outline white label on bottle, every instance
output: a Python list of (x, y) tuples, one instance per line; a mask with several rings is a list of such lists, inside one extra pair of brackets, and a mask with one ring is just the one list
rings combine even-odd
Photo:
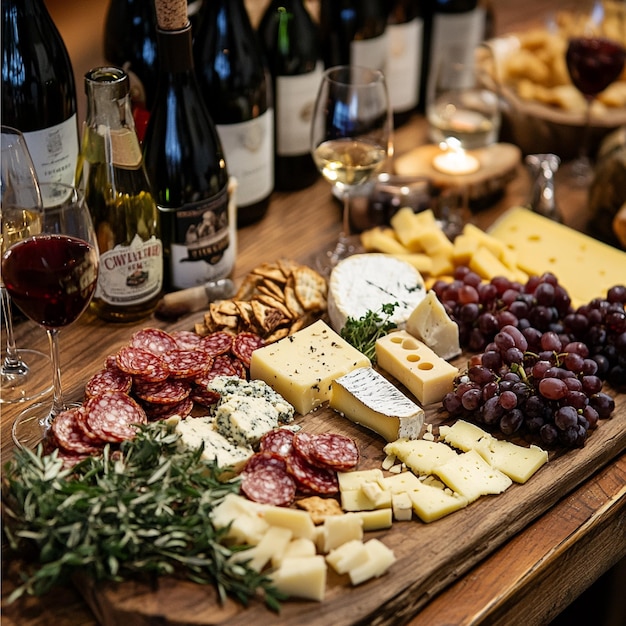
[(141, 165), (142, 159), (142, 154), (140, 145), (135, 131), (131, 128), (111, 129), (103, 124), (103, 128), (98, 127), (98, 133), (104, 137), (106, 143), (106, 138), (108, 133), (111, 144), (111, 156), (114, 166), (130, 169), (136, 169)]
[(433, 22), (431, 48), (431, 55), (429, 67), (427, 94), (432, 94), (434, 87), (438, 68), (443, 58), (448, 62), (458, 62), (462, 63), (473, 62), (476, 48), (484, 38), (485, 18), (485, 11), (481, 6), (471, 11), (455, 14), (436, 14)]
[[(70, 185), (74, 183), (78, 154), (78, 130), (76, 113), (64, 122), (45, 129), (23, 133), (40, 183), (49, 182), (62, 182)], [(44, 207), (49, 205), (44, 197)]]
[(163, 278), (162, 271), (162, 242), (154, 236), (144, 242), (137, 234), (128, 247), (120, 245), (100, 255), (100, 264), (98, 280), (95, 297), (113, 306), (129, 306), (142, 303), (154, 297), (161, 291)]
[(386, 72), (387, 50), (388, 46), (387, 41), (387, 31), (385, 30), (380, 36), (368, 39), (351, 41), (350, 46), (350, 64), (379, 70)]
[(218, 133), (224, 152), (229, 173), (237, 179), (238, 185), (237, 193), (239, 206), (246, 206), (257, 202), (269, 196), (274, 188), (273, 119), (273, 108), (268, 108), (264, 113), (257, 117), (241, 123), (216, 125)]
[(289, 76), (276, 76), (276, 153), (280, 156), (288, 156), (305, 154), (310, 152), (310, 137), (312, 117), (316, 97), (323, 73), (323, 64), (320, 60), (313, 71), (304, 74)]
[(423, 36), (423, 19), (417, 17), (410, 22), (399, 24), (389, 24), (388, 29), (388, 54), (386, 78), (392, 110), (400, 112), (408, 111), (416, 107), (418, 100), (421, 69), (421, 56)]

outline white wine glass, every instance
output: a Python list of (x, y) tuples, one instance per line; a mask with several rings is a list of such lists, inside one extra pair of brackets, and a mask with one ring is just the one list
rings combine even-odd
[(9, 247), (2, 257), (2, 269), (5, 285), (15, 303), (27, 317), (44, 328), (48, 335), (53, 366), (53, 402), (40, 402), (30, 406), (19, 414), (12, 427), (13, 439), (18, 446), (33, 448), (44, 439), (55, 416), (67, 408), (62, 392), (58, 337), (60, 330), (76, 321), (90, 303), (95, 290), (99, 266), (99, 258), (95, 232), (88, 208), (81, 191), (61, 183), (46, 183), (41, 185), (42, 192), (48, 200), (40, 232), (19, 241)]
[(334, 266), (353, 251), (350, 241), (350, 190), (369, 181), (383, 169), (392, 149), (392, 118), (387, 89), (383, 74), (377, 70), (351, 65), (331, 67), (324, 72), (317, 95), (311, 130), (311, 151), (317, 167), (325, 179), (337, 188), (343, 200), (342, 230), (334, 248), (326, 252), (316, 261), (317, 269), (327, 276)]
[[(38, 232), (41, 228), (43, 209), (41, 193), (33, 164), (22, 133), (17, 129), (2, 125), (1, 132), (0, 190), (1, 194), (0, 207), (1, 220), (0, 241), (1, 254), (13, 243)], [(35, 400), (52, 390), (51, 363), (48, 356), (36, 350), (24, 348), (17, 349), (14, 334), (11, 300), (0, 275), (0, 292), (2, 312), (6, 333), (6, 346), (0, 366), (0, 404), (10, 404)]]

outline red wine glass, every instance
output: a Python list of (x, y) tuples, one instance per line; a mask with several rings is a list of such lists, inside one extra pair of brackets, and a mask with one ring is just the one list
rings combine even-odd
[(2, 273), (5, 285), (15, 303), (27, 317), (45, 329), (48, 335), (53, 366), (53, 392), (52, 407), (43, 402), (32, 405), (20, 413), (12, 427), (13, 440), (20, 447), (35, 447), (45, 436), (54, 417), (66, 408), (62, 392), (58, 337), (60, 329), (76, 321), (90, 303), (95, 290), (99, 265), (99, 259), (95, 233), (88, 208), (81, 192), (72, 187), (59, 183), (41, 184), (42, 192), (50, 201), (46, 208), (40, 232), (16, 242), (2, 256)]
[(586, 101), (586, 109), (583, 136), (580, 149), (580, 156), (572, 164), (573, 182), (581, 186), (586, 186), (592, 181), (593, 169), (589, 155), (589, 138), (591, 130), (592, 105), (595, 98), (620, 76), (624, 68), (626, 53), (622, 42), (612, 38), (606, 34), (604, 26), (604, 10), (601, 2), (594, 2), (589, 15), (580, 21), (581, 25), (579, 31), (571, 34), (566, 51), (566, 65), (573, 84), (582, 94)]

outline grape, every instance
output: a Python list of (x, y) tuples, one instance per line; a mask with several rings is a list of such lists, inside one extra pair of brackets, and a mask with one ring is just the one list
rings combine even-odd
[(528, 349), (528, 342), (522, 331), (521, 331), (516, 327), (512, 325), (505, 325), (500, 331), (511, 336), (514, 341), (515, 347), (524, 352)]
[(442, 404), (446, 411), (452, 415), (456, 415), (462, 407), (461, 399), (453, 392), (449, 392), (443, 397)]
[(582, 387), (585, 392), (590, 395), (600, 392), (602, 388), (602, 382), (600, 378), (594, 375), (588, 376), (583, 376), (582, 381)]
[(544, 424), (539, 431), (541, 438), (545, 444), (550, 445), (554, 444), (558, 437), (558, 432), (554, 425), (550, 424)]
[(463, 304), (474, 303), (478, 303), (480, 300), (478, 292), (475, 287), (468, 284), (465, 284), (459, 288), (458, 295), (458, 301)]
[(543, 351), (560, 352), (562, 349), (562, 344), (556, 332), (550, 331), (547, 332), (543, 333), (540, 342), (541, 347)]
[(499, 397), (499, 402), (503, 409), (507, 410), (511, 410), (517, 406), (517, 396), (512, 390), (508, 390), (501, 393)]
[(534, 292), (535, 298), (538, 304), (545, 306), (549, 306), (553, 304), (555, 297), (555, 290), (554, 285), (548, 282), (541, 282), (537, 287)]
[(567, 386), (561, 379), (552, 377), (546, 377), (541, 380), (538, 387), (539, 391), (543, 397), (552, 400), (558, 400), (562, 398), (567, 394), (568, 390)]
[(504, 413), (504, 408), (500, 405), (498, 396), (494, 396), (486, 401), (480, 410), (483, 420), (487, 424), (496, 424), (500, 418)]
[(502, 352), (506, 352), (509, 349), (515, 347), (515, 341), (513, 337), (508, 333), (500, 331), (496, 334), (494, 338), (494, 342), (499, 350)]
[(518, 409), (513, 409), (502, 416), (500, 420), (499, 425), (501, 432), (506, 435), (511, 435), (520, 429), (523, 423), (524, 419), (522, 411)]
[(573, 426), (576, 426), (578, 422), (578, 414), (575, 408), (568, 406), (562, 406), (554, 413), (554, 424), (561, 430), (565, 430)]
[(473, 411), (479, 408), (481, 401), (481, 395), (482, 391), (478, 388), (468, 389), (462, 396), (461, 399), (462, 407), (469, 411)]
[(580, 354), (573, 352), (569, 352), (563, 359), (563, 365), (569, 370), (573, 372), (581, 372), (583, 368), (584, 362), (583, 358)]
[(612, 397), (602, 391), (591, 396), (590, 403), (597, 412), (600, 419), (608, 418), (615, 407), (615, 403)]

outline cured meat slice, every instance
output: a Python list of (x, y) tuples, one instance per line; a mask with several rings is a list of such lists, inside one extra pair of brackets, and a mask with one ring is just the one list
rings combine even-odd
[(190, 396), (178, 403), (173, 405), (157, 404), (152, 404), (144, 406), (148, 420), (159, 420), (164, 420), (177, 415), (182, 419), (190, 415), (193, 409), (194, 402)]
[(176, 341), (170, 334), (162, 330), (154, 328), (145, 328), (133, 334), (130, 343), (132, 347), (144, 349), (158, 356), (160, 356), (170, 351), (178, 348)]
[(284, 458), (277, 454), (269, 451), (260, 451), (251, 456), (246, 463), (242, 471), (244, 473), (257, 471), (264, 468), (271, 467), (275, 467), (286, 472), (286, 462)]
[(178, 348), (183, 349), (202, 349), (202, 337), (193, 331), (182, 330), (178, 330), (170, 333), (176, 343)]
[(235, 371), (237, 376), (245, 381), (247, 378), (247, 369), (243, 362), (238, 358), (232, 355), (223, 355), (224, 357), (228, 356), (230, 360), (232, 366)]
[(109, 391), (88, 399), (84, 406), (85, 416), (85, 426), (93, 433), (103, 441), (120, 442), (134, 437), (136, 433), (135, 424), (147, 424), (147, 417), (143, 408), (128, 395), (118, 391)]
[(323, 433), (315, 435), (309, 450), (310, 457), (313, 463), (336, 471), (348, 471), (353, 469), (358, 465), (359, 459), (359, 451), (357, 445), (354, 440), (349, 437), (336, 433)]
[(214, 357), (225, 354), (231, 351), (234, 339), (234, 334), (223, 331), (217, 331), (203, 337), (201, 343), (201, 349)]
[(212, 363), (212, 358), (202, 351), (192, 350), (177, 349), (164, 354), (161, 358), (171, 377), (177, 379), (194, 379), (201, 376), (210, 370)]
[(125, 346), (120, 349), (116, 355), (116, 365), (121, 371), (134, 376), (138, 376), (145, 380), (153, 381), (164, 380), (168, 377), (168, 371), (164, 366), (160, 357), (151, 352), (144, 349), (131, 346)]
[(206, 389), (206, 386), (202, 386), (194, 384), (191, 391), (190, 398), (196, 403), (206, 407), (211, 407), (219, 401), (220, 397), (220, 393)]
[(318, 467), (309, 462), (294, 448), (286, 459), (287, 470), (295, 479), (298, 487), (308, 492), (320, 494), (329, 495), (337, 493), (339, 489), (337, 476), (335, 472), (324, 468)]
[(274, 453), (284, 458), (288, 456), (292, 449), (293, 445), (294, 433), (290, 430), (286, 428), (276, 428), (262, 435), (259, 445), (260, 451), (265, 451)]
[(293, 446), (307, 462), (313, 463), (313, 459), (311, 454), (314, 443), (315, 435), (303, 431), (299, 431), (293, 435)]
[(145, 402), (162, 405), (172, 405), (181, 402), (190, 395), (191, 387), (187, 382), (178, 380), (168, 380), (159, 382), (139, 382), (135, 384), (134, 393), (139, 399)]
[(238, 373), (229, 356), (230, 355), (219, 355), (214, 358), (212, 365), (207, 375), (208, 378), (207, 383), (217, 376), (238, 376)]
[(86, 436), (77, 419), (81, 411), (80, 407), (72, 407), (56, 415), (51, 425), (51, 430), (59, 447), (69, 453), (76, 455), (88, 455), (101, 452), (101, 448), (95, 445), (93, 441)]
[(133, 382), (132, 376), (123, 372), (118, 367), (106, 367), (95, 374), (88, 380), (85, 386), (85, 393), (87, 397), (93, 397), (105, 391), (115, 390), (129, 393)]
[(256, 334), (251, 332), (241, 332), (235, 336), (232, 349), (233, 354), (243, 363), (245, 367), (249, 369), (252, 352), (256, 349), (265, 345), (263, 338)]
[(296, 492), (296, 484), (292, 477), (283, 469), (281, 469), (275, 465), (268, 465), (252, 471), (242, 474), (241, 491), (251, 500), (259, 503), (277, 506), (288, 506), (293, 502)]

